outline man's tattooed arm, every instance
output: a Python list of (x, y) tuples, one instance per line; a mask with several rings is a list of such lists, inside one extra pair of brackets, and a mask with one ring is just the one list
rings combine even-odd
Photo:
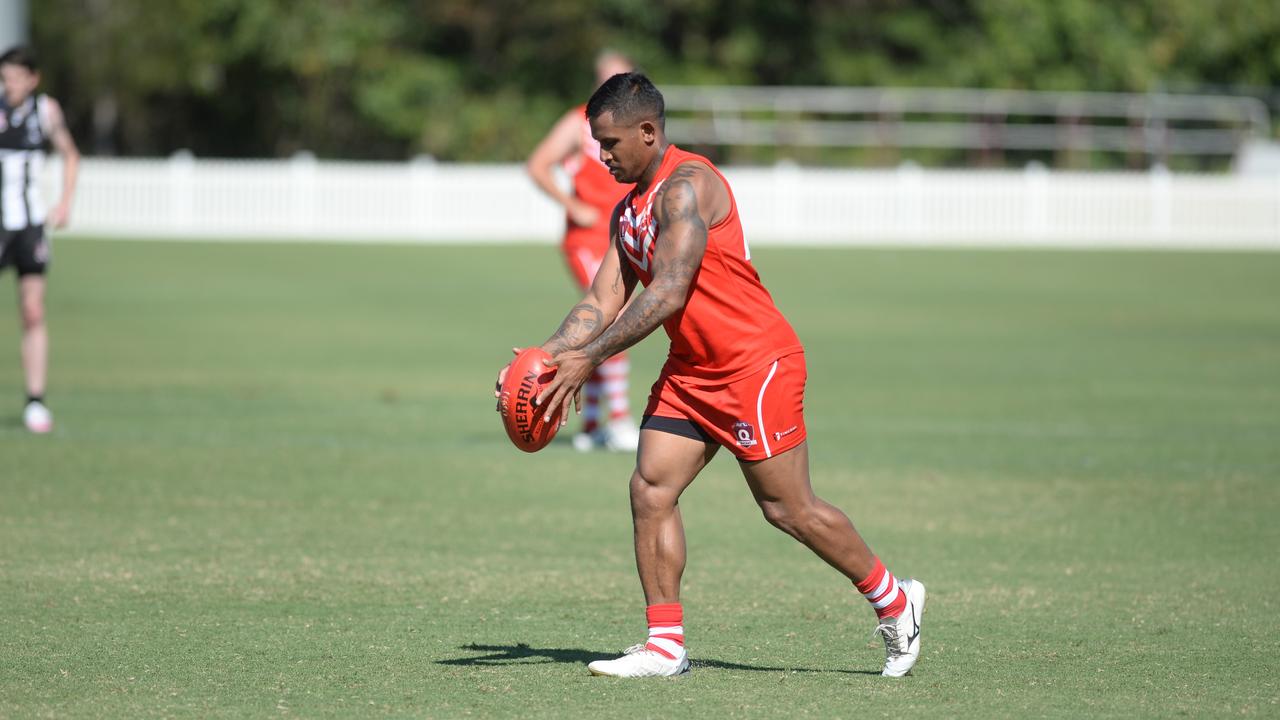
[[(625, 198), (612, 210), (609, 235), (610, 241), (610, 249), (600, 270), (597, 274), (597, 279), (602, 281), (608, 280), (609, 292), (622, 301), (623, 305), (619, 306), (619, 311), (631, 296), (639, 280), (634, 270), (626, 259), (619, 240), (619, 224), (620, 212), (626, 202)], [(617, 261), (617, 272), (610, 277), (608, 275), (611, 261)]]
[(653, 281), (602, 334), (581, 349), (597, 364), (638, 342), (658, 327), (667, 318), (684, 306), (694, 279), (700, 269), (707, 242), (707, 224), (700, 211), (696, 185), (699, 171), (695, 166), (684, 165), (671, 174), (656, 200), (660, 234), (653, 260)]
[(596, 337), (603, 328), (604, 315), (601, 309), (593, 304), (584, 302), (574, 307), (551, 338), (542, 346), (550, 355), (554, 356), (564, 351), (580, 348)]
[(559, 328), (542, 346), (550, 355), (555, 356), (565, 351), (579, 349), (598, 336), (613, 320), (624, 305), (638, 281), (637, 277), (622, 258), (617, 239), (617, 208), (610, 220), (610, 250), (605, 256), (587, 294), (579, 304), (572, 309)]

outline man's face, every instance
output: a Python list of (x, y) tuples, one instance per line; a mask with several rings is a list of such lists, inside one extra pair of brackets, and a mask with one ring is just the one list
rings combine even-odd
[(621, 124), (615, 121), (612, 112), (605, 112), (590, 120), (592, 136), (600, 145), (600, 159), (608, 168), (616, 181), (620, 183), (636, 183), (651, 163), (655, 146), (656, 136), (654, 125), (649, 121), (642, 121), (632, 124)]
[(0, 81), (3, 85), (5, 97), (10, 106), (15, 106), (25, 101), (35, 89), (39, 82), (39, 74), (30, 70), (23, 65), (13, 64), (2, 64), (0, 68)]

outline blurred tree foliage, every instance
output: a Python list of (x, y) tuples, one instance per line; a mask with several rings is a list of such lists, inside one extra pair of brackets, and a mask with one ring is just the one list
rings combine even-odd
[(41, 0), (32, 4), (34, 42), (43, 60), (46, 90), (62, 98), (82, 145), (93, 152), (156, 156), (185, 147), (202, 156), (280, 156), (307, 149), (322, 157), (400, 158), (423, 152), (448, 160), (493, 161), (522, 159), (560, 113), (592, 91), (591, 59), (604, 46), (629, 52), (659, 84), (731, 83), (736, 84), (892, 85), (1131, 91), (1209, 86), (1273, 88), (1280, 84), (1280, 9), (1274, 0), (810, 0), (543, 0), (535, 3), (510, 0)]

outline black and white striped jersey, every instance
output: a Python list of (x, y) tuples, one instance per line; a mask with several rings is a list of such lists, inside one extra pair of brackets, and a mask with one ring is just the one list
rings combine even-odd
[(46, 210), (38, 187), (45, 160), (45, 147), (49, 140), (48, 101), (45, 95), (33, 95), (17, 106), (12, 108), (0, 93), (0, 228), (7, 230), (19, 230), (44, 223)]

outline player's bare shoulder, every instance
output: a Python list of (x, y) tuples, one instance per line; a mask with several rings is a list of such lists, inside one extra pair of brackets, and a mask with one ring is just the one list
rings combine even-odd
[(685, 183), (691, 186), (695, 192), (704, 191), (712, 185), (717, 185), (721, 184), (718, 177), (707, 164), (696, 160), (686, 160), (677, 166), (664, 181), (656, 196), (655, 201), (674, 188), (678, 188)]
[(43, 94), (38, 97), (37, 106), (40, 121), (49, 140), (56, 150), (64, 155), (77, 152), (74, 142), (67, 127), (63, 110), (59, 102), (53, 97)]
[(655, 195), (654, 206), (660, 208), (674, 206), (695, 207), (708, 226), (718, 223), (728, 214), (729, 208), (727, 188), (719, 175), (706, 163), (696, 160), (687, 160), (676, 167), (666, 179)]

